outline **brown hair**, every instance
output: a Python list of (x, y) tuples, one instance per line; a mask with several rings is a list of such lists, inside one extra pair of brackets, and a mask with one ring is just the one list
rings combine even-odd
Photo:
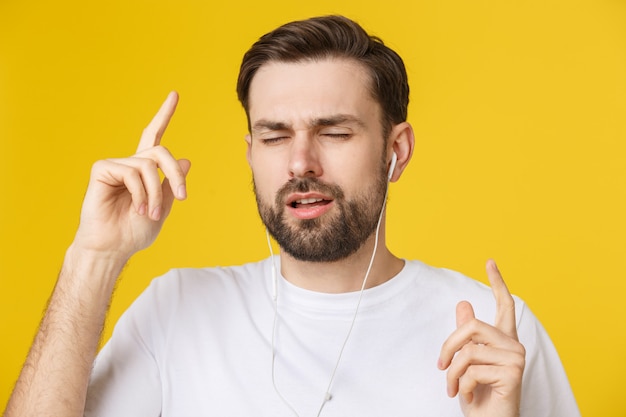
[(393, 124), (397, 124), (406, 121), (409, 96), (409, 89), (406, 71), (403, 61), (398, 54), (388, 47), (377, 37), (368, 35), (362, 27), (355, 22), (342, 16), (323, 16), (300, 21), (290, 22), (262, 36), (244, 55), (237, 83), (237, 95), (246, 112), (250, 129), (249, 102), (249, 89), (257, 70), (266, 62), (293, 62), (312, 61), (330, 58), (343, 58), (352, 59), (364, 66), (371, 76), (371, 95), (381, 105), (382, 115), (383, 135), (387, 137)]

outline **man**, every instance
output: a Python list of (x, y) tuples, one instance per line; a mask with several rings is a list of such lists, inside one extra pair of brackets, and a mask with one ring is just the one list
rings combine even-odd
[[(176, 159), (159, 143), (178, 101), (172, 93), (143, 133), (136, 155), (95, 163), (75, 239), (68, 251), (49, 307), (5, 415), (181, 416), (185, 415), (350, 416), (573, 416), (580, 415), (557, 355), (544, 330), (521, 300), (511, 297), (493, 261), (486, 263), (492, 290), (456, 273), (397, 258), (385, 246), (385, 205), (389, 181), (397, 181), (411, 159), (415, 141), (411, 127), (406, 121), (409, 89), (401, 57), (346, 18), (334, 16), (289, 23), (262, 37), (244, 56), (237, 90), (249, 120), (247, 157), (252, 171), (259, 212), (268, 231), (280, 245), (281, 256), (233, 268), (174, 270), (152, 283), (120, 320), (112, 337), (92, 366), (105, 314), (118, 274), (133, 253), (152, 244), (175, 199), (186, 199), (185, 179), (191, 162)], [(167, 179), (160, 184), (159, 168)]]

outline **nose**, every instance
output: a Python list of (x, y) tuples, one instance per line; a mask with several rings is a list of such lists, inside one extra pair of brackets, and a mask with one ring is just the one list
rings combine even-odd
[(303, 135), (300, 137), (296, 137), (292, 142), (290, 151), (288, 168), (290, 177), (295, 178), (314, 177), (318, 177), (322, 175), (323, 171), (320, 161), (320, 155), (319, 150), (312, 139)]

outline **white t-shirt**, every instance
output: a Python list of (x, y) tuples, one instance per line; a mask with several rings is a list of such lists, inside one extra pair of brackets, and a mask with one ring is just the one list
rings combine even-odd
[[(275, 391), (272, 382), (272, 329), (274, 317), (271, 258), (260, 262), (225, 268), (173, 270), (153, 282), (120, 319), (111, 338), (96, 360), (88, 395), (86, 416), (294, 416)], [(430, 267), (418, 261), (406, 261), (403, 270), (387, 283), (365, 290), (354, 328), (345, 348), (331, 389), (332, 399), (325, 404), (321, 415), (325, 417), (368, 416), (462, 416), (458, 400), (447, 397), (445, 373), (436, 366), (442, 344), (455, 328), (455, 306), (461, 300), (471, 301), (478, 319), (492, 324), (495, 317), (495, 301), (489, 288), (456, 272)], [(315, 416), (322, 404), (331, 375), (354, 315), (359, 293), (329, 294), (312, 292), (295, 286), (278, 276), (278, 317), (275, 341), (275, 379), (279, 391), (301, 417)], [(560, 360), (547, 334), (523, 301), (515, 298), (519, 337), (527, 351), (521, 414), (528, 417), (575, 417), (580, 415)]]

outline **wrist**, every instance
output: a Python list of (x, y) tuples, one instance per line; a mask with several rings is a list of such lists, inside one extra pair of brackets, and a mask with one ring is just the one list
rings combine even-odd
[(65, 278), (74, 281), (77, 288), (87, 287), (91, 288), (99, 293), (111, 293), (114, 287), (116, 281), (127, 262), (129, 257), (116, 252), (106, 252), (82, 248), (73, 242), (67, 250), (59, 279)]

